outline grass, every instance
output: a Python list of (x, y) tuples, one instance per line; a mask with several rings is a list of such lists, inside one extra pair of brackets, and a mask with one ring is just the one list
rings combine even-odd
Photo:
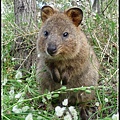
[[(84, 12), (84, 18), (82, 24), (82, 28), (85, 33), (89, 39), (90, 43), (93, 47), (100, 63), (100, 68), (99, 73), (100, 77), (99, 84), (100, 85), (99, 89), (96, 89), (96, 99), (94, 103), (98, 102), (99, 104), (97, 107), (98, 110), (93, 114), (90, 119), (92, 119), (92, 116), (97, 116), (97, 120), (112, 120), (112, 116), (118, 112), (117, 102), (118, 84), (118, 57), (118, 36), (117, 38), (118, 30), (118, 16), (116, 0), (105, 0), (102, 5), (102, 10), (104, 13), (98, 15), (93, 13), (90, 7), (86, 4), (86, 0), (82, 2), (82, 8)], [(13, 2), (8, 3), (7, 0), (4, 0), (3, 3), (7, 6), (3, 14), (2, 19), (2, 52), (1, 50), (2, 58), (1, 56), (2, 62), (2, 86), (1, 90), (2, 90), (1, 94), (2, 98), (2, 120), (24, 120), (29, 113), (32, 113), (34, 120), (40, 119), (43, 120), (55, 120), (57, 119), (54, 114), (55, 112), (54, 110), (49, 112), (46, 106), (42, 106), (40, 103), (41, 100), (46, 104), (49, 105), (48, 103), (51, 101), (52, 97), (57, 97), (59, 93), (65, 91), (69, 91), (66, 89), (60, 90), (56, 92), (55, 90), (51, 95), (50, 93), (43, 95), (39, 95), (35, 78), (36, 68), (34, 64), (31, 68), (32, 70), (31, 72), (23, 70), (27, 73), (25, 79), (20, 77), (16, 78), (17, 71), (14, 70), (14, 65), (16, 64), (16, 60), (11, 57), (10, 53), (11, 47), (13, 43), (17, 36), (14, 36), (14, 30), (17, 29), (16, 25), (14, 22)], [(17, 113), (12, 112), (14, 105), (18, 105), (19, 110), (24, 108), (22, 107), (28, 106), (29, 108), (23, 112)], [(56, 1), (56, 4), (60, 3), (65, 6), (62, 8), (67, 8), (69, 5), (62, 0), (60, 1)], [(18, 93), (22, 94), (20, 98), (14, 98)], [(48, 102), (46, 99), (40, 99), (44, 96), (47, 96)], [(36, 30), (31, 32), (35, 35), (37, 34)], [(25, 33), (29, 36), (31, 35), (30, 31), (29, 33)], [(18, 36), (23, 36), (22, 32)], [(40, 23), (37, 27), (40, 28)], [(106, 97), (107, 99), (109, 101), (106, 101)]]

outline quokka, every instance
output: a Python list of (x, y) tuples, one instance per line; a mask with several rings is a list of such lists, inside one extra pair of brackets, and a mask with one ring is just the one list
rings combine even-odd
[[(37, 42), (37, 54), (40, 55), (37, 59), (37, 82), (39, 86), (41, 95), (47, 91), (53, 91), (60, 88), (64, 85), (68, 88), (72, 88), (84, 86), (97, 86), (98, 84), (99, 74), (98, 76), (99, 63), (94, 52), (92, 48), (89, 44), (87, 39), (84, 33), (79, 26), (83, 18), (83, 13), (81, 9), (79, 8), (74, 7), (62, 12), (49, 6), (44, 6), (41, 10), (41, 18), (43, 23), (39, 32)], [(95, 93), (93, 90), (90, 95), (82, 91), (78, 91), (80, 92), (69, 92), (65, 94), (61, 94), (58, 101), (62, 101), (67, 98), (69, 102), (69, 104), (75, 105), (77, 103), (80, 105), (81, 109), (81, 116), (82, 120), (86, 120), (89, 118), (86, 114), (86, 103), (95, 98)]]

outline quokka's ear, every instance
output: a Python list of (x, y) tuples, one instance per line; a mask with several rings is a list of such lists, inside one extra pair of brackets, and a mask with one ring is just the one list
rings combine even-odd
[(52, 7), (48, 6), (43, 6), (41, 10), (41, 18), (44, 23), (46, 20), (47, 19), (54, 14), (54, 9)]
[(66, 11), (65, 12), (65, 13), (73, 22), (76, 26), (80, 26), (79, 25), (81, 22), (83, 17), (83, 13), (81, 9), (77, 8), (71, 8)]

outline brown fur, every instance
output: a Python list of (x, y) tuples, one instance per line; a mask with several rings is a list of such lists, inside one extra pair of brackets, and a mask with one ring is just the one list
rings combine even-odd
[[(58, 89), (62, 86), (61, 81), (67, 88), (71, 88), (85, 86), (97, 86), (98, 78), (98, 71), (99, 65), (95, 54), (92, 48), (88, 43), (88, 41), (85, 35), (81, 30), (79, 26), (82, 20), (83, 14), (81, 9), (77, 8), (73, 8), (69, 9), (64, 12), (60, 12), (55, 10), (49, 6), (46, 6), (42, 8), (41, 13), (41, 18), (43, 22), (42, 26), (40, 30), (37, 42), (37, 51), (39, 55), (40, 53), (40, 57), (38, 57), (37, 72), (37, 81), (40, 86), (40, 93), (44, 93), (46, 90), (51, 91)], [(61, 95), (60, 100), (67, 98), (69, 99), (69, 103), (74, 104), (79, 103), (86, 102), (95, 98), (94, 92), (93, 90), (91, 94), (87, 94), (81, 91), (76, 93), (74, 92), (70, 92), (66, 94)], [(49, 54), (47, 50), (49, 48), (49, 44), (55, 46), (56, 50), (55, 53)], [(63, 37), (64, 32), (68, 32), (68, 36)], [(44, 31), (45, 31), (49, 32), (47, 36), (44, 35)]]

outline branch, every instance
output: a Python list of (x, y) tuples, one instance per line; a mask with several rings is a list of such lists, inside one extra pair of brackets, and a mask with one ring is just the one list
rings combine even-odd
[(18, 69), (19, 70), (25, 62), (29, 57), (30, 55), (36, 47), (34, 47), (29, 53), (25, 60), (23, 61)]
[(106, 10), (113, 1), (114, 0), (112, 0), (107, 4), (106, 8), (102, 11), (103, 16), (105, 11)]

